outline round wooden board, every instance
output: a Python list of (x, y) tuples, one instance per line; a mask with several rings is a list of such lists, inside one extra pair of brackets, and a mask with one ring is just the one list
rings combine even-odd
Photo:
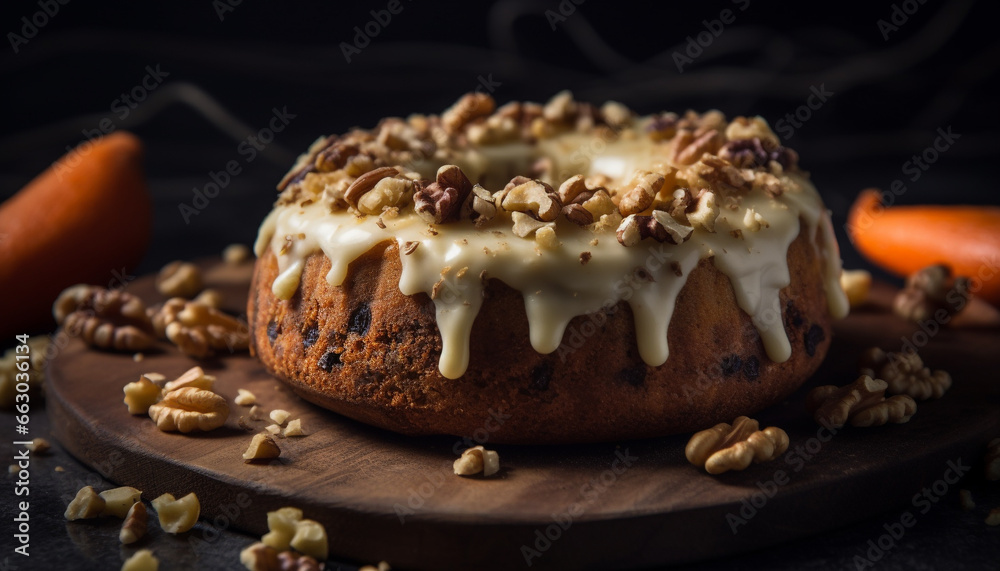
[[(952, 371), (956, 385), (939, 401), (922, 402), (910, 423), (870, 429), (844, 428), (831, 438), (810, 419), (803, 407), (804, 390), (819, 384), (846, 384), (856, 376), (855, 361), (862, 348), (875, 344), (896, 350), (902, 338), (923, 339), (915, 328), (882, 310), (891, 292), (887, 286), (876, 290), (876, 304), (838, 323), (835, 343), (821, 371), (790, 399), (757, 415), (762, 424), (785, 427), (793, 445), (782, 459), (714, 477), (688, 464), (683, 455), (687, 436), (604, 444), (567, 446), (491, 446), (500, 452), (502, 470), (493, 478), (463, 478), (452, 475), (451, 463), (468, 444), (458, 437), (405, 437), (363, 425), (316, 407), (296, 397), (244, 353), (199, 363), (217, 378), (216, 391), (232, 402), (239, 388), (251, 389), (263, 410), (284, 409), (301, 420), (308, 437), (279, 439), (281, 458), (266, 465), (246, 465), (241, 457), (253, 434), (271, 421), (249, 421), (251, 433), (238, 426), (250, 409), (236, 406), (224, 428), (205, 434), (184, 435), (160, 432), (147, 416), (129, 416), (122, 401), (122, 386), (153, 370), (172, 378), (196, 364), (166, 344), (136, 363), (131, 356), (89, 350), (82, 342), (61, 335), (47, 374), (47, 400), (55, 435), (70, 452), (116, 483), (138, 487), (147, 501), (163, 493), (198, 493), (204, 520), (258, 534), (266, 533), (266, 512), (292, 504), (327, 527), (332, 556), (366, 562), (385, 560), (402, 569), (517, 568), (624, 568), (700, 560), (762, 547), (830, 529), (909, 503), (916, 492), (945, 476), (951, 463), (971, 466), (981, 461), (985, 442), (1000, 434), (1000, 390), (985, 372), (997, 364), (998, 330), (945, 329), (930, 338), (922, 353), (931, 366)], [(206, 281), (226, 291), (228, 307), (241, 313), (249, 267), (213, 266)], [(149, 277), (128, 286), (150, 303), (158, 300)]]

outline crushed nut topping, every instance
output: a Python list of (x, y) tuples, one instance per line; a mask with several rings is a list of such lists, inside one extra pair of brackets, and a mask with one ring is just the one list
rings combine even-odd
[(940, 322), (945, 322), (964, 308), (969, 302), (971, 281), (966, 277), (952, 277), (950, 268), (943, 264), (937, 264), (920, 270), (907, 279), (904, 289), (899, 292), (894, 299), (893, 308), (897, 315), (915, 322), (920, 322), (933, 318)]
[(897, 395), (886, 399), (885, 395), (888, 385), (884, 380), (874, 379), (868, 375), (861, 375), (854, 383), (841, 387), (830, 385), (816, 387), (807, 395), (806, 404), (817, 422), (837, 428), (842, 427), (849, 422), (853, 426), (860, 427), (881, 426), (888, 422), (899, 423), (906, 423), (916, 411), (916, 402), (909, 395)]
[(462, 205), (472, 191), (472, 184), (461, 169), (455, 165), (445, 165), (437, 170), (436, 181), (425, 186), (414, 194), (415, 211), (429, 224), (439, 224), (457, 219)]
[[(504, 192), (500, 205), (505, 210), (511, 212), (521, 212), (543, 222), (550, 222), (555, 220), (560, 212), (562, 206), (558, 195), (551, 186), (539, 180), (528, 180), (517, 184)], [(510, 184), (514, 184), (517, 179), (513, 179)]]
[(743, 470), (752, 463), (772, 460), (778, 457), (788, 449), (789, 439), (784, 430), (776, 427), (769, 427), (760, 431), (758, 421), (742, 416), (734, 420), (732, 424), (722, 423), (693, 435), (686, 446), (685, 455), (691, 464), (704, 467), (709, 474), (719, 474), (731, 470)]
[(926, 367), (917, 353), (910, 351), (895, 353), (888, 353), (877, 347), (873, 347), (863, 354), (860, 365), (862, 374), (885, 380), (888, 385), (887, 392), (894, 394), (905, 394), (919, 400), (926, 400), (932, 398), (941, 398), (953, 382), (950, 374), (942, 370), (932, 371)]

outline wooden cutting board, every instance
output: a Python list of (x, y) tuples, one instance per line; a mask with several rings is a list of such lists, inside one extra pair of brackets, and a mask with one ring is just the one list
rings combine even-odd
[[(910, 504), (915, 493), (948, 475), (951, 464), (979, 467), (987, 440), (1000, 435), (1000, 392), (994, 371), (1000, 357), (1000, 330), (945, 328), (931, 337), (886, 311), (892, 288), (879, 286), (871, 306), (838, 323), (832, 349), (819, 373), (791, 398), (757, 415), (762, 426), (779, 425), (789, 433), (792, 448), (782, 459), (714, 477), (686, 462), (683, 451), (687, 436), (607, 444), (541, 447), (496, 445), (503, 469), (493, 479), (454, 477), (450, 465), (466, 444), (456, 437), (404, 437), (343, 418), (296, 398), (246, 354), (229, 355), (200, 364), (218, 378), (215, 390), (232, 401), (240, 387), (253, 391), (264, 410), (285, 409), (301, 420), (308, 437), (279, 439), (281, 458), (267, 465), (248, 465), (240, 458), (253, 435), (238, 425), (249, 409), (235, 406), (224, 428), (205, 434), (185, 435), (160, 432), (148, 417), (127, 414), (121, 387), (153, 370), (172, 378), (196, 364), (165, 343), (138, 363), (130, 356), (88, 350), (79, 340), (62, 337), (47, 374), (48, 405), (57, 438), (71, 453), (116, 483), (138, 487), (147, 501), (167, 491), (176, 495), (196, 492), (201, 502), (203, 523), (187, 534), (191, 540), (210, 540), (217, 528), (232, 527), (256, 534), (266, 533), (266, 512), (292, 504), (327, 527), (332, 556), (366, 562), (385, 560), (402, 569), (510, 569), (530, 563), (532, 568), (622, 568), (700, 560), (762, 547), (816, 533)], [(830, 439), (804, 412), (804, 391), (818, 384), (846, 384), (856, 377), (855, 362), (860, 351), (872, 344), (895, 350), (905, 337), (920, 343), (927, 364), (951, 371), (956, 383), (942, 400), (922, 402), (910, 423), (869, 429), (845, 428)], [(211, 266), (207, 282), (225, 291), (229, 308), (241, 314), (250, 267)], [(158, 298), (147, 276), (128, 288), (151, 303)], [(243, 420), (257, 432), (270, 423)]]

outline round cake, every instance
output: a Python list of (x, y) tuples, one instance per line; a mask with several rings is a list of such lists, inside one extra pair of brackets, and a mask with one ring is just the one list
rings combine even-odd
[(828, 213), (793, 150), (783, 147), (762, 117), (726, 119), (719, 111), (639, 117), (619, 103), (589, 106), (564, 91), (545, 104), (512, 102), (498, 108), (487, 94), (467, 94), (441, 115), (385, 119), (375, 128), (319, 139), (279, 184), (280, 197), (261, 227), (255, 249), (258, 257), (248, 307), (252, 351), (267, 369), (305, 399), (359, 421), (406, 434), (453, 434), (483, 441), (530, 444), (603, 441), (696, 431), (761, 409), (792, 393), (820, 366), (831, 339), (831, 320), (847, 314), (847, 301), (839, 285), (840, 259)]

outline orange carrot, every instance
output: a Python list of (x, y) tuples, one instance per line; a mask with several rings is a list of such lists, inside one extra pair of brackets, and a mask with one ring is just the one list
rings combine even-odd
[(118, 132), (95, 141), (85, 142), (59, 160), (0, 206), (0, 341), (10, 341), (9, 336), (52, 324), (51, 304), (63, 288), (76, 283), (119, 286), (144, 253), (150, 237), (152, 212), (141, 164), (142, 144), (130, 133)]
[(848, 219), (848, 233), (855, 247), (871, 261), (898, 275), (907, 276), (933, 264), (942, 263), (948, 265), (955, 274), (972, 278), (974, 294), (996, 305), (1000, 305), (1000, 206), (901, 206), (883, 207), (881, 198), (883, 193), (876, 189), (867, 189), (861, 193), (851, 208)]

